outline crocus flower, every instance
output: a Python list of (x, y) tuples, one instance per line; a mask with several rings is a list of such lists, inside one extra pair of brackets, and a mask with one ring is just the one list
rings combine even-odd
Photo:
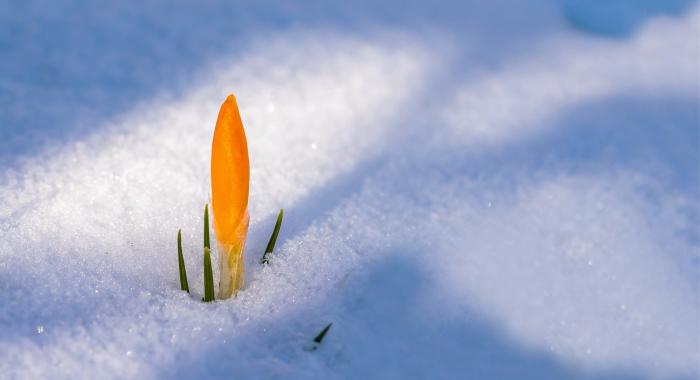
[(243, 285), (244, 279), (244, 263), (243, 254), (249, 221), (248, 208), (250, 170), (246, 137), (235, 96), (230, 94), (221, 106), (213, 136), (211, 162), (212, 206), (214, 230), (216, 235), (220, 275), (219, 292), (218, 299), (225, 299), (235, 295)]

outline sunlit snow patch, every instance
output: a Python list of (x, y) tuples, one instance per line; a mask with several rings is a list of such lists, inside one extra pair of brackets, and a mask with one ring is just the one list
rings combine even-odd
[(442, 118), (453, 133), (443, 143), (468, 145), (472, 147), (495, 146), (517, 142), (548, 132), (553, 125), (551, 121), (571, 107), (597, 98), (629, 92), (654, 95), (669, 92), (681, 92), (692, 94), (697, 92), (698, 52), (697, 40), (689, 36), (697, 36), (700, 8), (677, 23), (664, 19), (651, 23), (630, 41), (601, 41), (585, 36), (568, 35), (546, 41), (532, 47), (537, 53), (513, 65), (469, 79), (457, 92), (455, 101), (444, 108)]

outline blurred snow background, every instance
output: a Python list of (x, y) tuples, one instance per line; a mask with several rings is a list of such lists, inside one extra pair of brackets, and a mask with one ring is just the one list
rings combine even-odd
[[(354, 2), (349, 4), (256, 2), (150, 2), (145, 4), (9, 1), (0, 4), (0, 378), (279, 378), (696, 379), (700, 360), (699, 242), (699, 9), (693, 0), (546, 1), (531, 2)], [(208, 163), (211, 134), (220, 103), (231, 91), (237, 95), (248, 134), (252, 166), (251, 223), (247, 252), (247, 286), (237, 299), (207, 305), (197, 301), (201, 290), (201, 210), (209, 195)], [(287, 212), (272, 266), (261, 268), (257, 264), (280, 206)], [(178, 290), (175, 236), (182, 227), (193, 298)], [(318, 352), (304, 350), (318, 331), (330, 321), (334, 325)]]

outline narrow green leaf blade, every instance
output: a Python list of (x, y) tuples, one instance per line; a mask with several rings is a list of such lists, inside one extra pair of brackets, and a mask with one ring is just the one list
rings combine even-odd
[(204, 249), (204, 257), (203, 261), (204, 269), (204, 302), (210, 302), (215, 300), (214, 292), (214, 284), (210, 250), (207, 246)]
[(179, 271), (181, 290), (187, 291), (189, 294), (189, 289), (186, 271), (183, 254), (181, 238), (181, 230), (178, 230), (178, 259)]
[(325, 336), (331, 327), (332, 326), (332, 322), (331, 322), (315, 337), (313, 341), (318, 344), (320, 344), (323, 340)]
[(209, 219), (208, 204), (205, 205), (204, 216), (204, 247), (207, 248), (211, 249), (210, 243), (209, 228)]
[(284, 214), (284, 210), (280, 208), (277, 218), (275, 226), (266, 248), (263, 256), (260, 261), (261, 264), (270, 264), (270, 254), (273, 252), (276, 242), (281, 226)]

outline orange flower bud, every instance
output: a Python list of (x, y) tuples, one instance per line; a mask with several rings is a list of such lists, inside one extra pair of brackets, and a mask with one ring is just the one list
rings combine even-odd
[(230, 94), (222, 105), (217, 120), (212, 143), (211, 168), (212, 200), (213, 221), (219, 257), (220, 280), (219, 287), (219, 299), (225, 299), (231, 297), (243, 286), (244, 276), (244, 263), (243, 254), (249, 221), (248, 206), (250, 171), (246, 136), (239, 112), (235, 96)]

